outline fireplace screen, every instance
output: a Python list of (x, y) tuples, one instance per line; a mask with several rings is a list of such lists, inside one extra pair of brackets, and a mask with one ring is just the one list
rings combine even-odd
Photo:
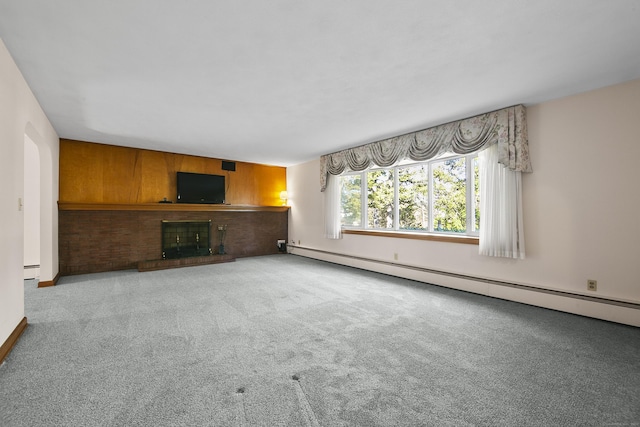
[(194, 221), (190, 220), (182, 221), (172, 221), (162, 220), (162, 259), (169, 259), (182, 258), (208, 255), (212, 255), (211, 242), (211, 220), (205, 221)]

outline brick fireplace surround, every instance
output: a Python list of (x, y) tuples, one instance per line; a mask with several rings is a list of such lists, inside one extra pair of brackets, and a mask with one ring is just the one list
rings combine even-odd
[[(146, 204), (84, 204), (59, 202), (59, 247), (60, 275), (80, 274), (137, 268), (141, 261), (162, 260), (162, 220), (179, 221), (189, 220), (200, 221), (211, 220), (213, 231), (220, 224), (226, 224), (225, 253), (234, 258), (272, 254), (278, 254), (277, 239), (287, 239), (288, 227), (288, 207), (263, 207), (216, 205)], [(217, 235), (214, 231), (211, 238), (212, 247), (217, 245)]]

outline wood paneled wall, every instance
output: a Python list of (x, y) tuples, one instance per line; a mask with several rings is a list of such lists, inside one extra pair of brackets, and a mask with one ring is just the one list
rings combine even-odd
[(241, 162), (236, 162), (236, 171), (225, 171), (221, 169), (221, 159), (217, 159), (140, 149), (60, 139), (60, 171), (59, 200), (63, 202), (92, 203), (154, 203), (166, 198), (176, 203), (177, 188), (176, 175), (177, 171), (224, 175), (228, 189), (226, 196), (227, 203), (240, 205), (273, 206), (281, 205), (280, 192), (286, 189), (286, 168)]

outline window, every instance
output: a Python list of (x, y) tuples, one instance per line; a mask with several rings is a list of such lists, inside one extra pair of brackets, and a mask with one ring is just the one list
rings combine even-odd
[(340, 182), (340, 193), (341, 199), (340, 203), (341, 209), (341, 225), (351, 227), (358, 227), (362, 225), (362, 212), (361, 201), (362, 203), (361, 175), (346, 175), (341, 177)]
[(468, 235), (478, 235), (480, 214), (479, 207), (479, 167), (477, 155), (451, 156), (427, 162), (400, 165), (392, 168), (380, 168), (359, 172), (346, 173), (340, 176), (341, 202), (341, 225), (346, 228), (357, 228), (373, 230), (388, 230), (412, 232), (453, 233)]
[(404, 230), (428, 230), (429, 216), (429, 192), (428, 168), (423, 165), (414, 165), (398, 168), (398, 196), (399, 218), (399, 229)]
[(367, 213), (367, 228), (378, 229), (394, 229), (394, 169), (380, 169), (366, 172)]
[(466, 163), (464, 158), (457, 158), (431, 163), (433, 187), (432, 197), (433, 201), (433, 231), (460, 232), (466, 232), (467, 227), (466, 220), (467, 213), (466, 192), (467, 179), (466, 178)]

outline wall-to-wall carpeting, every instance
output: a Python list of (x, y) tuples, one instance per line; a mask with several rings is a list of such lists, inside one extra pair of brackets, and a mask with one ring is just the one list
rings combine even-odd
[(26, 313), (30, 325), (0, 369), (0, 422), (1, 426), (72, 425), (92, 426), (167, 425), (363, 426), (416, 425), (630, 425), (640, 423), (640, 329), (433, 286), (290, 255), (244, 258), (232, 263), (142, 273), (127, 271), (63, 277), (56, 287), (37, 289), (34, 281), (26, 283)]

